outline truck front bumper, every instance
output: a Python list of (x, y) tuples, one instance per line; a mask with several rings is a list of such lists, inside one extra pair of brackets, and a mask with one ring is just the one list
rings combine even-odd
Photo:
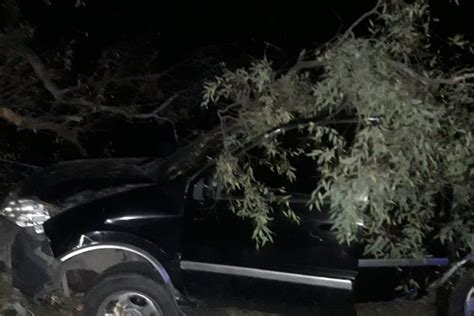
[[(19, 290), (26, 296), (31, 299), (36, 299), (53, 288), (57, 285), (59, 261), (54, 257), (50, 247), (48, 238), (43, 234), (38, 234), (31, 228), (20, 228), (6, 218), (0, 217), (0, 227), (8, 227), (8, 236), (2, 236), (2, 240), (11, 240), (10, 249), (4, 249), (4, 251), (10, 251), (8, 255), (1, 256), (11, 262), (4, 262), (11, 274), (12, 285)], [(2, 230), (1, 235), (7, 235), (6, 231)]]

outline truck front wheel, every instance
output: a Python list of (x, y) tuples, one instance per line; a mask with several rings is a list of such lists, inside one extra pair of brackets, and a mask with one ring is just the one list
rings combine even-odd
[(84, 300), (84, 315), (91, 316), (126, 315), (155, 316), (176, 316), (180, 314), (173, 298), (165, 286), (156, 281), (141, 274), (130, 272), (124, 272), (107, 276), (101, 279), (87, 294)]

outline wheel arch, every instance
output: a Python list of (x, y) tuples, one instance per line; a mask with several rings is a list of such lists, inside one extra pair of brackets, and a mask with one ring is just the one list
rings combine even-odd
[[(61, 263), (61, 270), (65, 271), (72, 270), (79, 270), (94, 264), (90, 260), (102, 263), (99, 274), (106, 272), (114, 271), (114, 266), (122, 265), (126, 263), (141, 261), (150, 267), (146, 271), (155, 272), (153, 277), (162, 281), (172, 292), (176, 298), (181, 297), (180, 293), (184, 288), (179, 267), (179, 258), (178, 254), (168, 254), (156, 245), (138, 236), (128, 233), (108, 231), (96, 231), (88, 233), (82, 234), (78, 239), (74, 247), (59, 256), (58, 259)], [(117, 253), (116, 258), (111, 258), (110, 253)]]

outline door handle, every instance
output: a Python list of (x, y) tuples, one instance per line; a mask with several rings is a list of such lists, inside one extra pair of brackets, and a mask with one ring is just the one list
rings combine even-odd
[(324, 241), (324, 239), (320, 237), (320, 235), (319, 234), (314, 232), (315, 231), (310, 231), (309, 234), (311, 238), (319, 243), (323, 243)]
[(322, 222), (318, 221), (318, 222), (313, 223), (312, 227), (309, 232), (312, 239), (316, 240), (320, 242), (326, 242), (328, 238), (331, 238), (332, 233), (331, 228), (332, 230), (332, 223), (330, 222)]

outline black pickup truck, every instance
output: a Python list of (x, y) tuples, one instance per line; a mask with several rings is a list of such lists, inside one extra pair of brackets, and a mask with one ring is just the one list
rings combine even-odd
[[(164, 158), (141, 158), (97, 159), (63, 162), (44, 169), (27, 179), (7, 198), (0, 213), (4, 225), (15, 225), (15, 237), (11, 249), (11, 268), (13, 284), (27, 296), (37, 298), (53, 290), (61, 289), (66, 296), (74, 292), (86, 292), (84, 315), (177, 315), (193, 304), (225, 304), (228, 294), (246, 303), (259, 299), (277, 299), (281, 302), (300, 301), (307, 297), (312, 300), (323, 292), (335, 294), (342, 304), (351, 304), (354, 299), (389, 299), (399, 281), (396, 276), (398, 268), (439, 274), (438, 284), (445, 282), (459, 267), (469, 265), (473, 259), (470, 255), (460, 262), (451, 262), (444, 251), (423, 259), (383, 259), (363, 258), (358, 245), (344, 246), (338, 243), (332, 230), (332, 222), (327, 212), (309, 211), (307, 205), (311, 189), (316, 187), (317, 175), (313, 174), (313, 160), (299, 155), (292, 163), (296, 168), (297, 180), (293, 183), (283, 183), (292, 194), (291, 204), (302, 220), (298, 226), (285, 217), (276, 215), (271, 225), (275, 241), (257, 250), (252, 237), (252, 223), (235, 216), (229, 207), (230, 199), (237, 199), (239, 195), (224, 194), (215, 178), (213, 154), (205, 151), (181, 151)], [(468, 275), (450, 293), (449, 316), (474, 315), (474, 277)], [(280, 128), (261, 137), (282, 137), (282, 142), (289, 140), (294, 146), (305, 122)], [(275, 181), (256, 166), (256, 177), (261, 172), (262, 181)], [(251, 144), (235, 151), (235, 155), (256, 148)], [(251, 155), (258, 159), (258, 150)]]

